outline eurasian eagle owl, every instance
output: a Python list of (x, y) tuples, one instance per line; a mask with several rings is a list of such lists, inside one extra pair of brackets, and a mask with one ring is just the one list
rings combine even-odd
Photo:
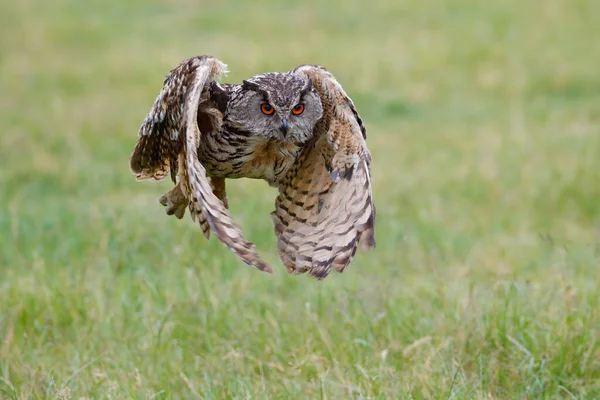
[(360, 240), (367, 249), (375, 246), (374, 230), (375, 212), (371, 191), (370, 174), (371, 157), (366, 145), (366, 131), (353, 103), (333, 76), (320, 66), (302, 65), (286, 73), (266, 73), (244, 80), (242, 84), (221, 84), (214, 80), (227, 72), (225, 64), (210, 56), (200, 56), (183, 61), (168, 74), (151, 110), (140, 128), (138, 141), (130, 160), (130, 166), (138, 180), (160, 180), (169, 173), (177, 186), (159, 199), (168, 213), (182, 219), (187, 207), (193, 220), (198, 221), (206, 238), (212, 230), (219, 239), (245, 262), (261, 270), (271, 272), (270, 267), (259, 258), (253, 245), (243, 237), (240, 227), (233, 222), (229, 213), (225, 187), (225, 178), (247, 178), (262, 179), (279, 189), (272, 217), (278, 241), (279, 256), (290, 273), (308, 273), (322, 280), (333, 269), (341, 272), (351, 262)]

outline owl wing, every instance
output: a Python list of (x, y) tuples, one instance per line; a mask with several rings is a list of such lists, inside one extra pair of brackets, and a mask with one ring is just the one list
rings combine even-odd
[(130, 168), (138, 180), (161, 180), (171, 171), (171, 177), (174, 183), (178, 168), (178, 156), (183, 150), (183, 139), (180, 134), (186, 94), (188, 89), (192, 83), (195, 71), (206, 62), (206, 56), (185, 60), (170, 71), (165, 78), (161, 89), (150, 111), (143, 121), (138, 133), (138, 141), (130, 158)]
[(173, 171), (176, 165), (181, 192), (189, 203), (188, 209), (193, 220), (198, 221), (204, 232), (207, 225), (223, 243), (246, 263), (266, 272), (271, 272), (270, 267), (259, 258), (253, 245), (244, 238), (240, 227), (234, 223), (225, 205), (214, 193), (204, 168), (198, 159), (197, 148), (202, 137), (198, 122), (199, 111), (205, 117), (213, 121), (213, 125), (219, 125), (222, 118), (220, 112), (206, 101), (205, 88), (217, 78), (226, 73), (226, 65), (212, 56), (200, 56), (183, 61), (168, 74), (151, 111), (142, 124), (138, 141), (130, 161), (131, 169), (139, 179), (163, 179), (170, 169), (173, 178)]
[(360, 241), (366, 250), (375, 247), (374, 227), (375, 219), (375, 208), (372, 197), (370, 174), (371, 156), (366, 145), (366, 131), (353, 103), (332, 74), (320, 66), (302, 65), (290, 72), (310, 79), (320, 96), (324, 108), (323, 116), (315, 128), (315, 136), (306, 146), (279, 186), (279, 193), (272, 216), (277, 237), (279, 255), (289, 273), (307, 273), (320, 279), (325, 278), (333, 268), (341, 273), (352, 259)]

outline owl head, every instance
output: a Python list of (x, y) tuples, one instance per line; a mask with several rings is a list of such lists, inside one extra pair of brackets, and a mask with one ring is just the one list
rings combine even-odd
[(226, 118), (233, 123), (240, 129), (251, 133), (255, 135), (286, 142), (304, 143), (313, 136), (313, 131), (316, 124), (321, 118), (323, 113), (323, 108), (320, 98), (310, 80), (290, 73), (266, 73), (245, 80), (233, 96), (227, 106)]

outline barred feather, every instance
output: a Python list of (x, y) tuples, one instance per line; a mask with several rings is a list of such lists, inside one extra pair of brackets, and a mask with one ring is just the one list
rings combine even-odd
[(199, 214), (200, 209), (211, 229), (215, 234), (229, 249), (235, 253), (246, 263), (260, 270), (267, 272), (272, 272), (271, 268), (257, 256), (254, 244), (247, 241), (244, 237), (239, 226), (233, 222), (225, 205), (215, 194), (206, 176), (206, 171), (198, 159), (198, 147), (201, 134), (197, 122), (198, 106), (200, 101), (200, 97), (210, 71), (204, 69), (197, 72), (191, 89), (187, 97), (185, 111), (186, 123), (185, 162), (189, 187), (190, 203), (189, 208), (192, 216)]
[(281, 183), (275, 205), (276, 209), (272, 214), (280, 258), (290, 273), (307, 273), (320, 279), (325, 278), (333, 269), (341, 273), (354, 257), (359, 241), (367, 249), (375, 247), (374, 227), (375, 219), (375, 209), (372, 198), (370, 176), (370, 156), (365, 142), (366, 132), (353, 103), (333, 76), (322, 67), (305, 65), (291, 71), (311, 79), (321, 98), (324, 110), (323, 118), (316, 127), (314, 140), (306, 146), (302, 154)]

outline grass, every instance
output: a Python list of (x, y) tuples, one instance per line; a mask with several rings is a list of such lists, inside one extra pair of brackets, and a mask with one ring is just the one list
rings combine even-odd
[[(516, 1), (487, 2), (468, 0), (286, 2), (282, 1), (128, 1), (27, 0), (0, 5), (0, 397), (9, 399), (378, 398), (578, 398), (600, 398), (600, 162), (599, 5), (589, 0)], [(228, 186), (233, 215), (277, 272), (269, 276), (245, 266), (216, 240), (205, 241), (195, 224), (166, 217), (156, 200), (171, 184), (136, 183), (127, 166), (141, 120), (149, 110), (166, 72), (182, 59), (205, 52), (228, 62), (233, 82), (263, 71), (287, 70), (300, 63), (319, 63), (333, 72), (352, 96), (369, 130), (368, 144), (374, 156), (373, 181), (378, 214), (376, 250), (360, 254), (346, 271), (318, 282), (305, 276), (288, 276), (278, 261), (270, 218), (275, 192), (260, 181), (233, 181)]]

